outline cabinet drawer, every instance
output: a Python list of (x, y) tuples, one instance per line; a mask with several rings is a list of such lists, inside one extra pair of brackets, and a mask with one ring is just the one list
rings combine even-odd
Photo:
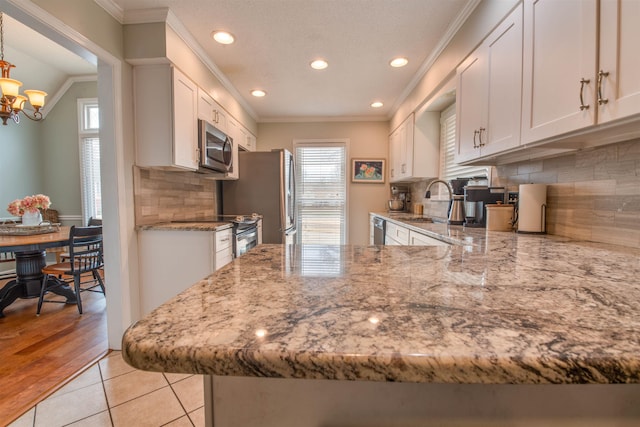
[(232, 261), (233, 257), (231, 248), (227, 248), (227, 249), (220, 251), (216, 252), (215, 268), (217, 270), (221, 268)]
[(448, 246), (449, 243), (427, 236), (423, 234), (412, 231), (409, 232), (410, 240), (409, 244), (413, 246)]
[(386, 237), (394, 240), (398, 244), (405, 245), (409, 244), (409, 230), (403, 227), (397, 225), (388, 221), (386, 223)]
[(218, 253), (220, 250), (228, 248), (232, 246), (232, 229), (225, 229), (227, 230), (217, 231), (215, 237), (215, 249)]

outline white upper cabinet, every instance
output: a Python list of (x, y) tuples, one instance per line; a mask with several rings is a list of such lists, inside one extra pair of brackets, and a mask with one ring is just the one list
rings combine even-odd
[(523, 37), (522, 6), (518, 6), (457, 69), (456, 113), (457, 117), (457, 139), (455, 161), (460, 163), (501, 152), (520, 146), (520, 132), (522, 72), (522, 41)]
[(599, 47), (600, 63), (598, 74), (595, 78), (599, 82), (598, 107), (598, 122), (602, 123), (640, 113), (640, 49), (638, 45), (640, 41), (640, 0), (600, 0), (600, 43)]
[(595, 124), (597, 107), (596, 98), (597, 77), (594, 73), (597, 68), (597, 0), (526, 0), (524, 4), (524, 73), (522, 128), (522, 142), (526, 143), (538, 141)]
[(390, 167), (389, 176), (391, 182), (399, 182), (436, 177), (438, 173), (439, 151), (439, 114), (434, 112), (426, 112), (416, 117), (413, 113), (390, 135), (389, 144), (389, 159)]
[(209, 94), (202, 89), (198, 87), (198, 118), (206, 121), (213, 125), (220, 130), (226, 133), (228, 132), (228, 120), (226, 112), (222, 108)]
[(154, 167), (187, 170), (198, 170), (197, 97), (197, 86), (179, 70), (169, 65), (134, 66), (134, 110), (136, 125), (136, 165), (144, 167)]

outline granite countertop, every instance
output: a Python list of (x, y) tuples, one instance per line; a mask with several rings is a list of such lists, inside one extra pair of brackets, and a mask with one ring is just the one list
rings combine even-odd
[(447, 383), (524, 384), (549, 383), (640, 383), (640, 251), (618, 246), (581, 242), (552, 236), (494, 232), (435, 223), (413, 225), (427, 232), (465, 243), (460, 245), (426, 247), (408, 246), (304, 246), (260, 245), (204, 280), (197, 283), (132, 326), (123, 337), (123, 356), (133, 367), (155, 371), (235, 376)]
[(219, 231), (230, 228), (234, 225), (230, 222), (224, 221), (217, 222), (219, 221), (199, 221), (196, 220), (192, 221), (186, 221), (166, 222), (144, 225), (138, 226), (137, 230), (157, 230), (180, 231)]

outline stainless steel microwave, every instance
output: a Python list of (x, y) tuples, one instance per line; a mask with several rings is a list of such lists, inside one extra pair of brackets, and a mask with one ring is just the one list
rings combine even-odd
[(232, 157), (233, 142), (232, 138), (220, 130), (204, 120), (198, 120), (198, 130), (200, 158), (199, 157), (200, 168), (226, 173), (232, 168)]

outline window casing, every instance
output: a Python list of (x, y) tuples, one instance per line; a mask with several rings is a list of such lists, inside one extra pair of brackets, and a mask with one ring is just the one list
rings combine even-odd
[(296, 167), (296, 206), (298, 238), (298, 243), (305, 244), (327, 244), (342, 245), (347, 243), (347, 146), (345, 141), (340, 142), (298, 142), (294, 144)]
[(97, 99), (78, 99), (80, 160), (82, 210), (83, 224), (87, 225), (90, 218), (102, 218), (102, 201), (100, 177), (100, 150), (99, 127), (99, 111)]
[(485, 176), (489, 177), (489, 168), (486, 166), (466, 166), (455, 164), (456, 140), (456, 107), (455, 103), (442, 111), (440, 122), (441, 127), (440, 142), (440, 178), (447, 181), (457, 178), (468, 178), (480, 176)]

